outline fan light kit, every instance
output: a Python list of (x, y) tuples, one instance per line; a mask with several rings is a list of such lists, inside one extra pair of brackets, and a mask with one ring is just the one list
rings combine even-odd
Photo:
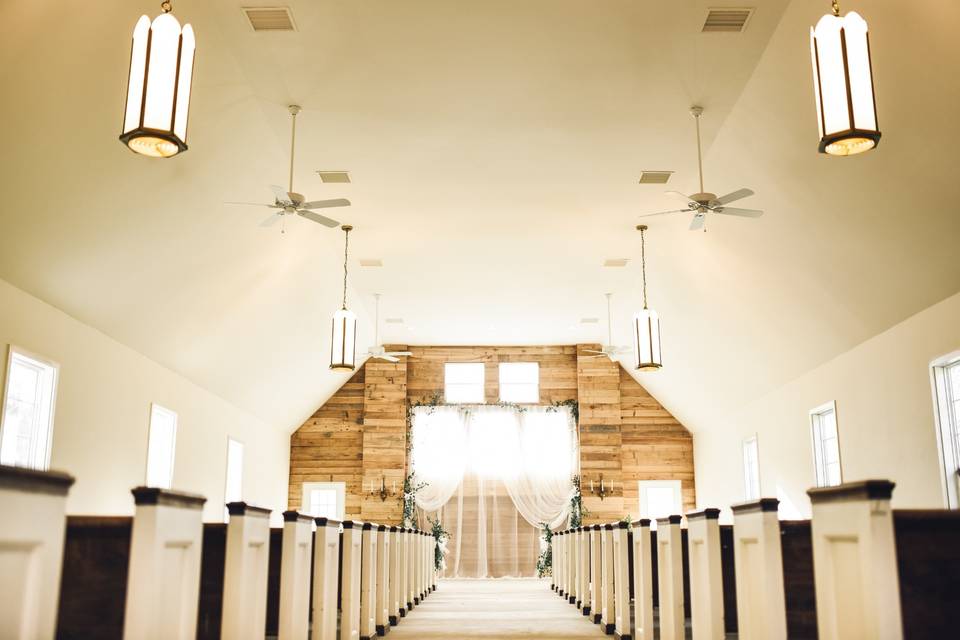
[(643, 309), (634, 316), (634, 337), (635, 369), (642, 370), (656, 370), (662, 367), (660, 324), (659, 317), (655, 310), (648, 308), (646, 275), (645, 268), (645, 232), (649, 228), (645, 225), (638, 225), (637, 229), (641, 234), (641, 259), (643, 294)]
[[(291, 139), (288, 186), (287, 191), (276, 185), (270, 185), (276, 201), (272, 204), (241, 202), (227, 202), (231, 204), (259, 206), (275, 209), (276, 213), (271, 215), (261, 223), (262, 227), (272, 226), (278, 221), (282, 221), (285, 216), (294, 214), (330, 228), (338, 226), (339, 222), (315, 212), (314, 209), (350, 206), (350, 201), (343, 198), (306, 202), (304, 196), (293, 191), (293, 172), (295, 152), (296, 128), (296, 119), (301, 110), (299, 105), (289, 105), (288, 110), (291, 115)], [(281, 225), (281, 233), (285, 233), (284, 225)]]
[(832, 14), (824, 15), (810, 31), (814, 86), (820, 138), (819, 151), (826, 154), (842, 156), (858, 154), (878, 146), (881, 135), (878, 127), (867, 22), (858, 13), (852, 12), (841, 18), (838, 0), (832, 0)]
[(330, 369), (341, 371), (351, 371), (355, 369), (356, 363), (356, 342), (357, 316), (347, 308), (348, 247), (349, 243), (349, 233), (354, 228), (350, 225), (344, 225), (341, 228), (345, 234), (343, 295), (342, 306), (334, 315), (332, 320), (331, 357)]
[[(408, 351), (396, 352), (387, 352), (384, 347), (380, 344), (378, 331), (379, 325), (379, 310), (381, 294), (375, 292), (375, 329), (374, 346), (369, 349), (366, 355), (371, 358), (379, 359), (394, 363), (399, 362), (399, 356), (412, 356), (412, 353)], [(395, 324), (399, 319), (394, 318), (385, 320), (389, 323), (394, 320)]]
[[(584, 349), (584, 353), (594, 354), (596, 355), (583, 356), (589, 358), (595, 358), (606, 357), (613, 361), (617, 355), (628, 352), (630, 348), (617, 346), (613, 345), (612, 336), (611, 311), (611, 303), (612, 293), (606, 293), (607, 318), (608, 338), (607, 344), (602, 345), (601, 350)], [(587, 318), (582, 321), (587, 321)]]
[(168, 0), (161, 3), (162, 13), (151, 22), (147, 15), (142, 15), (134, 27), (122, 132), (119, 138), (132, 151), (145, 156), (168, 158), (187, 150), (186, 138), (195, 48), (195, 35), (190, 24), (182, 26), (172, 14), (172, 6)]
[(699, 106), (694, 106), (689, 110), (696, 123), (696, 130), (699, 182), (700, 192), (689, 196), (683, 194), (676, 191), (669, 191), (665, 193), (681, 198), (687, 202), (687, 208), (643, 215), (639, 217), (646, 217), (677, 213), (693, 213), (694, 217), (689, 228), (691, 231), (700, 230), (706, 231), (706, 214), (712, 213), (745, 217), (760, 217), (764, 212), (760, 210), (726, 207), (730, 203), (755, 194), (752, 190), (744, 188), (719, 197), (712, 193), (704, 192), (703, 179), (703, 170), (700, 128), (700, 118), (703, 112), (703, 108)]

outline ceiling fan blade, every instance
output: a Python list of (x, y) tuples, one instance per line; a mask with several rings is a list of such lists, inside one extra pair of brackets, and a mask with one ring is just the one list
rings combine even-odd
[(682, 210), (675, 210), (665, 211), (647, 214), (640, 215), (639, 217), (643, 218), (648, 217), (668, 214), (679, 213), (686, 213), (690, 212), (690, 209), (684, 209)]
[(273, 192), (277, 202), (284, 203), (292, 203), (291, 199), (287, 192), (281, 187), (276, 185), (270, 185), (270, 188)]
[(340, 223), (332, 219), (313, 212), (301, 209), (297, 211), (297, 214), (312, 221), (316, 222), (330, 228), (337, 227)]
[(399, 362), (398, 358), (391, 356), (387, 354), (382, 354), (378, 355), (371, 356), (374, 358), (379, 359), (390, 362), (395, 363)]
[(760, 210), (737, 208), (721, 207), (714, 210), (714, 213), (754, 218), (762, 216), (764, 212)]
[(243, 202), (227, 201), (223, 204), (234, 205), (241, 205), (258, 206), (272, 208), (279, 208), (274, 204), (257, 203), (247, 202)]
[(743, 188), (727, 194), (718, 198), (710, 204), (714, 205), (722, 205), (754, 195), (754, 191), (746, 188)]
[(605, 352), (601, 351), (588, 349), (584, 349), (583, 352), (586, 353), (591, 353), (596, 354), (605, 355)]
[(385, 355), (394, 356), (413, 356), (412, 352), (406, 351), (402, 352), (385, 352), (384, 356)]
[(700, 213), (695, 215), (688, 230), (694, 231), (702, 229), (704, 226), (705, 218), (704, 214)]
[(282, 215), (276, 214), (272, 214), (260, 223), (259, 227), (268, 227), (272, 226), (277, 223), (280, 219)]
[(665, 194), (677, 197), (687, 202), (691, 202), (696, 203), (691, 197), (674, 190), (665, 191)]
[(300, 205), (300, 208), (305, 209), (310, 209), (327, 208), (349, 206), (352, 204), (348, 199), (341, 198), (339, 199), (334, 199), (315, 201), (306, 202)]

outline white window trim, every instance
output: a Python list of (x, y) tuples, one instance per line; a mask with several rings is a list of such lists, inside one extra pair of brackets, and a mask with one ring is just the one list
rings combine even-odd
[[(840, 437), (839, 418), (835, 400), (832, 400), (810, 410), (809, 414), (811, 445), (811, 452), (813, 456), (814, 476), (814, 486), (818, 487), (831, 486), (826, 484), (821, 484), (820, 477), (817, 466), (817, 418), (822, 414), (832, 410), (833, 412), (836, 431), (838, 468), (840, 477), (838, 483), (843, 484), (843, 475), (842, 452)], [(824, 474), (827, 472), (824, 468)]]
[(301, 492), (301, 511), (305, 512), (308, 505), (308, 496), (311, 491), (319, 489), (335, 489), (337, 493), (337, 519), (343, 522), (345, 515), (345, 509), (346, 483), (342, 481), (329, 481), (325, 482), (306, 482), (302, 483)]
[(228, 502), (227, 495), (229, 487), (230, 457), (230, 445), (231, 441), (240, 444), (242, 448), (242, 455), (240, 463), (240, 500), (243, 500), (243, 493), (244, 475), (243, 473), (246, 455), (245, 446), (245, 442), (235, 437), (227, 435), (225, 455), (224, 495), (224, 514), (225, 522), (229, 522), (229, 512), (226, 506)]
[[(762, 495), (762, 485), (760, 472), (759, 455), (759, 446), (758, 435), (755, 433), (744, 438), (741, 443), (742, 458), (743, 462), (744, 486), (745, 500), (758, 500)], [(757, 496), (751, 495), (747, 473), (747, 467), (746, 452), (747, 446), (752, 440), (756, 452), (755, 467), (757, 483)]]
[(42, 363), (53, 368), (54, 374), (52, 387), (51, 403), (46, 438), (47, 445), (42, 470), (49, 469), (53, 445), (52, 440), (52, 435), (55, 417), (60, 370), (60, 364), (57, 362), (11, 343), (8, 347), (8, 351), (2, 384), (3, 390), (2, 404), (0, 404), (0, 441), (2, 441), (7, 401), (7, 383), (9, 379), (14, 354), (16, 353)]
[(672, 515), (682, 515), (683, 508), (682, 495), (682, 484), (681, 480), (638, 480), (638, 508), (641, 519), (646, 518), (651, 519), (651, 529), (656, 529), (655, 520), (649, 514), (649, 509), (644, 499), (645, 493), (645, 489), (652, 488), (669, 488), (673, 489), (678, 510), (677, 514), (669, 514)]
[(179, 429), (179, 416), (176, 412), (156, 403), (151, 403), (148, 428), (145, 473), (145, 485), (149, 486), (150, 443), (152, 434), (153, 424), (153, 416), (155, 411), (172, 416), (174, 424), (173, 431), (173, 440), (171, 444), (170, 457), (170, 477), (168, 482), (168, 486), (162, 488), (171, 488), (173, 484), (173, 479), (175, 467), (177, 434)]
[[(940, 465), (941, 486), (944, 494), (944, 503), (947, 508), (955, 509), (960, 508), (960, 460), (960, 442), (956, 442), (948, 419), (944, 425), (943, 416), (949, 416), (954, 409), (949, 405), (950, 394), (946, 387), (946, 369), (960, 362), (960, 351), (956, 351), (931, 361), (930, 368), (931, 385), (934, 408), (934, 420)], [(960, 421), (960, 416), (954, 416), (953, 419)]]
[[(498, 377), (498, 397), (501, 402), (513, 402), (519, 404), (529, 404), (534, 405), (540, 403), (540, 366), (539, 362), (533, 361), (520, 361), (516, 362), (499, 362), (497, 367)], [(512, 384), (517, 385), (522, 384), (534, 386), (536, 390), (536, 399), (519, 402), (503, 398), (503, 390), (504, 384), (502, 381), (502, 374), (504, 365), (515, 365), (513, 364), (532, 365), (536, 368), (536, 378), (535, 382), (529, 383), (507, 383), (508, 386)]]

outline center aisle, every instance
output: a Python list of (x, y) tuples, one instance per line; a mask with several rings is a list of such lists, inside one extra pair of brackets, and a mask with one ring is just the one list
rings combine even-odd
[(437, 590), (389, 632), (388, 637), (396, 640), (404, 638), (415, 639), (488, 638), (511, 639), (515, 638), (572, 639), (594, 640), (604, 637), (598, 625), (594, 625), (573, 606), (565, 603), (550, 589), (549, 580), (525, 579), (457, 579), (440, 581)]

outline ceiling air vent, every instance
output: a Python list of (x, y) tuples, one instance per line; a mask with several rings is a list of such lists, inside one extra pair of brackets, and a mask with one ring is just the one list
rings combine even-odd
[(702, 32), (727, 32), (738, 33), (743, 31), (746, 27), (748, 21), (753, 12), (753, 8), (743, 8), (722, 7), (718, 8), (710, 8), (703, 26)]
[(322, 171), (317, 171), (323, 183), (352, 183), (348, 172), (344, 171)]
[(592, 317), (594, 318), (583, 318), (579, 321), (583, 324), (595, 324), (599, 322), (598, 318)]
[(360, 259), (359, 262), (360, 266), (365, 267), (382, 267), (383, 263), (381, 259), (373, 259), (367, 258), (369, 259)]
[(259, 32), (296, 31), (291, 12), (288, 7), (246, 7), (241, 9), (248, 19), (253, 31)]
[(643, 171), (639, 180), (639, 184), (663, 184), (667, 183), (673, 172), (671, 171)]
[(386, 317), (385, 322), (389, 324), (402, 324), (404, 319), (400, 318), (387, 318)]
[(618, 258), (616, 259), (606, 259), (603, 264), (604, 267), (625, 267), (630, 259), (624, 258)]

